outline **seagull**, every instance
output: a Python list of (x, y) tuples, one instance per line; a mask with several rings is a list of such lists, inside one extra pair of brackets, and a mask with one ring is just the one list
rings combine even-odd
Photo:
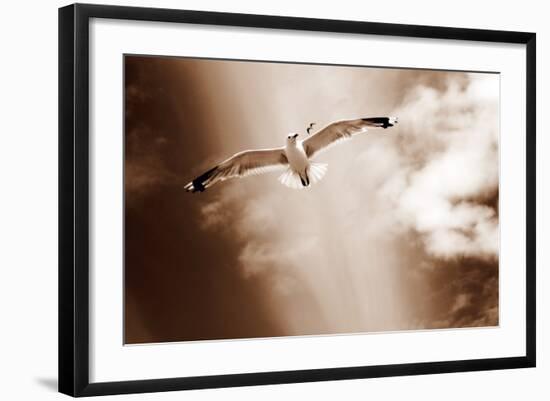
[[(247, 150), (237, 153), (186, 184), (184, 188), (191, 193), (202, 192), (218, 182), (233, 178), (242, 177), (279, 170), (285, 170), (278, 179), (282, 184), (295, 189), (305, 188), (321, 180), (327, 171), (327, 164), (312, 161), (319, 154), (333, 145), (365, 132), (370, 128), (386, 128), (394, 126), (398, 122), (396, 117), (371, 117), (350, 120), (346, 120), (334, 122), (302, 141), (298, 139), (299, 133), (291, 133), (287, 136), (285, 146), (271, 149)], [(311, 124), (308, 130), (312, 128)]]

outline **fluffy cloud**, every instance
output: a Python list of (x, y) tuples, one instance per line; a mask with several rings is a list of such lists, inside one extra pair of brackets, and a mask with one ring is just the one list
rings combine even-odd
[(461, 255), (485, 257), (498, 257), (498, 216), (492, 208), (477, 201), (498, 194), (498, 77), (477, 75), (464, 88), (450, 82), (446, 91), (438, 92), (422, 87), (417, 88), (396, 113), (403, 117), (402, 135), (410, 136), (415, 142), (411, 153), (404, 151), (405, 165), (409, 169), (407, 185), (401, 193), (397, 204), (399, 217), (407, 225), (412, 227), (424, 236), (427, 251), (437, 257), (449, 258)]

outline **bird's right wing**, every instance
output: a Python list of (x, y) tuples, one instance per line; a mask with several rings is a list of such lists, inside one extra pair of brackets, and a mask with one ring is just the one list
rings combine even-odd
[(185, 186), (186, 190), (192, 192), (203, 191), (217, 182), (236, 177), (242, 177), (254, 174), (259, 174), (284, 168), (289, 165), (283, 148), (277, 148), (275, 149), (249, 150), (238, 153), (199, 176)]
[(351, 138), (353, 135), (366, 132), (368, 128), (386, 128), (391, 127), (398, 122), (396, 117), (373, 117), (351, 120), (347, 120), (335, 122), (327, 126), (318, 132), (306, 138), (302, 143), (304, 149), (309, 159), (316, 154), (343, 140)]

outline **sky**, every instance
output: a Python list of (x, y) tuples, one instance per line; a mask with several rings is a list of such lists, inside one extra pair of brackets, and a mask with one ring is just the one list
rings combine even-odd
[[(498, 326), (499, 178), (499, 74), (158, 57), (125, 56), (125, 343), (143, 343), (476, 327)], [(182, 186), (198, 175), (237, 152), (247, 149), (281, 147), (289, 132), (299, 132), (303, 139), (310, 121), (319, 129), (332, 121), (373, 116), (398, 116), (400, 124), (386, 130), (372, 130), (321, 154), (314, 160), (329, 164), (325, 178), (307, 190), (294, 190), (279, 184), (277, 172), (222, 182), (202, 193), (188, 194)]]

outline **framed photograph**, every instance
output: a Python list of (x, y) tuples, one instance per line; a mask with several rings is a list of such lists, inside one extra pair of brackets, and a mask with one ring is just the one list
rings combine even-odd
[(192, 11), (77, 4), (59, 9), (59, 391), (74, 396), (83, 396), (534, 367), (535, 360), (535, 34), (531, 33)]

